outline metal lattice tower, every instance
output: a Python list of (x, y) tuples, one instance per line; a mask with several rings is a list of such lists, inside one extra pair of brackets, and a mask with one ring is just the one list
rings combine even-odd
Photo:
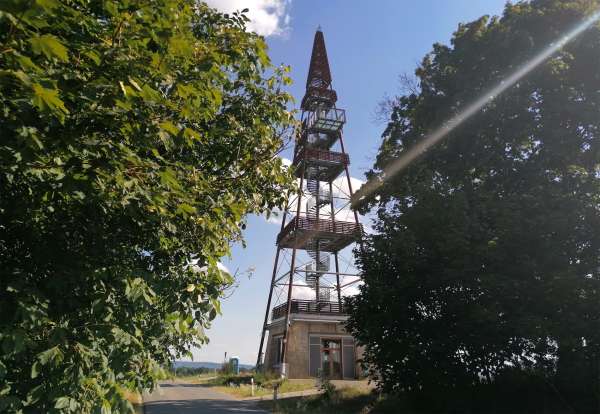
[[(261, 337), (257, 365), (261, 364), (265, 335), (269, 328), (269, 314), (272, 321), (285, 319), (281, 354), (282, 364), (286, 362), (287, 338), (291, 314), (302, 313), (339, 315), (344, 314), (344, 290), (360, 281), (359, 274), (341, 272), (339, 252), (360, 239), (363, 231), (356, 212), (350, 209), (352, 189), (348, 167), (349, 158), (344, 148), (342, 134), (346, 118), (345, 110), (336, 107), (337, 95), (332, 86), (332, 80), (323, 33), (319, 28), (315, 34), (306, 86), (306, 92), (301, 102), (301, 127), (296, 140), (293, 163), (301, 192), (287, 204), (276, 243), (277, 249)], [(339, 146), (339, 150), (333, 151), (333, 146)]]

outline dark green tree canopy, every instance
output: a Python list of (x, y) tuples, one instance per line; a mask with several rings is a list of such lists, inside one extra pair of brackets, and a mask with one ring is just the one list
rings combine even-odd
[(219, 312), (219, 298), (233, 278), (216, 267), (220, 257), (228, 254), (230, 242), (240, 240), (246, 214), (264, 212), (281, 205), (293, 181), (277, 156), (294, 121), (286, 107), (290, 97), (280, 89), (288, 81), (285, 68), (272, 68), (263, 38), (245, 31), (246, 18), (243, 14), (223, 15), (201, 3), (180, 0), (106, 1), (9, 0), (0, 3), (0, 317), (0, 412), (123, 412), (128, 406), (122, 399), (123, 389), (138, 390), (154, 386), (161, 365), (208, 340), (202, 332)]
[[(359, 260), (366, 283), (353, 301), (350, 328), (367, 349), (365, 358), (383, 387), (388, 390), (430, 389), (491, 381), (508, 367), (535, 368), (556, 379), (567, 372), (566, 364), (576, 368), (585, 387), (591, 388), (592, 362), (600, 352), (600, 232), (600, 27), (594, 25), (466, 122), (396, 176), (388, 180), (364, 209), (376, 211), (376, 234), (368, 237)], [(533, 0), (507, 4), (502, 17), (486, 17), (458, 27), (449, 46), (436, 44), (416, 71), (420, 90), (397, 99), (377, 159), (369, 178), (381, 176), (383, 169), (448, 119), (599, 8), (599, 1), (577, 0)]]

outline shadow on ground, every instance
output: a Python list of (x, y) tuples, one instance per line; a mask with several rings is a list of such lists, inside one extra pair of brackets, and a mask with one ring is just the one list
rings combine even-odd
[(207, 384), (197, 383), (172, 383), (174, 384), (168, 383), (161, 383), (159, 388), (208, 388), (211, 386)]
[(154, 414), (171, 414), (175, 413), (180, 414), (213, 414), (242, 413), (265, 414), (264, 410), (257, 407), (254, 403), (241, 401), (226, 400), (196, 399), (194, 400), (163, 400), (146, 402), (145, 406), (146, 412)]

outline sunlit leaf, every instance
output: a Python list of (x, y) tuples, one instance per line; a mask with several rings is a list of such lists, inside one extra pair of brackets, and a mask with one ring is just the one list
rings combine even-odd
[(42, 53), (49, 58), (55, 57), (63, 61), (68, 61), (68, 50), (61, 42), (56, 36), (47, 34), (39, 36), (31, 37), (29, 40), (33, 51), (38, 54)]

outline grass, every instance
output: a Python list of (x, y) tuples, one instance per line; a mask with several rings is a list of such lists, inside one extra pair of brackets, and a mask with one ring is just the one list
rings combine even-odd
[[(216, 391), (222, 392), (240, 398), (252, 397), (252, 392), (251, 385), (245, 384), (230, 386), (224, 385), (216, 381), (209, 385), (214, 386)], [(316, 390), (314, 378), (309, 380), (286, 380), (282, 382), (279, 388), (279, 394), (291, 392), (310, 390)], [(273, 395), (273, 383), (266, 382), (263, 386), (255, 386), (254, 396), (257, 397), (269, 395)]]
[[(290, 392), (312, 390), (316, 389), (314, 380), (287, 380), (282, 382), (279, 388), (279, 394)], [(216, 390), (239, 398), (252, 397), (252, 385), (242, 384), (238, 386), (234, 386), (232, 387), (220, 385), (215, 387)], [(254, 397), (262, 397), (268, 395), (273, 395), (273, 387), (268, 385), (266, 386), (254, 386)]]
[(202, 373), (204, 374), (199, 374), (183, 376), (175, 376), (169, 379), (179, 379), (187, 382), (194, 383), (201, 383), (206, 382), (213, 378), (214, 378), (219, 374), (215, 373)]
[(269, 401), (260, 401), (261, 407), (271, 412), (279, 414), (301, 414), (305, 413), (322, 414), (336, 413), (337, 414), (355, 414), (378, 413), (384, 414), (399, 413), (398, 407), (393, 404), (386, 408), (384, 405), (384, 401), (379, 399), (371, 390), (364, 387), (342, 387), (329, 394), (321, 394), (303, 397), (288, 398), (279, 400), (277, 402)]

